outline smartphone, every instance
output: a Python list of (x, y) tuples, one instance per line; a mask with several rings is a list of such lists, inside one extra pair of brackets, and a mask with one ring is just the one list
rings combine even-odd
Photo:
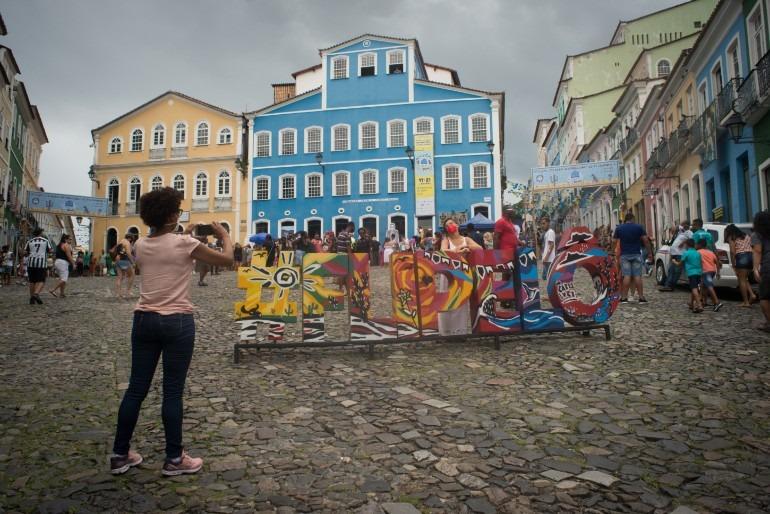
[(196, 225), (195, 232), (197, 236), (209, 236), (214, 234), (213, 225), (209, 224)]

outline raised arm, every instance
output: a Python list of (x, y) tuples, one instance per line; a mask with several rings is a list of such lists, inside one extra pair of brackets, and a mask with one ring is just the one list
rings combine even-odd
[(216, 222), (211, 222), (217, 239), (222, 240), (222, 252), (215, 250), (203, 244), (197, 246), (192, 255), (195, 259), (200, 260), (210, 265), (217, 266), (230, 266), (233, 262), (233, 245), (229, 235), (222, 225)]

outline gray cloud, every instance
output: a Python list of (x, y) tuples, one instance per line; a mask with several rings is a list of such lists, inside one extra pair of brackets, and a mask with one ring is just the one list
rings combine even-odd
[(506, 165), (510, 177), (525, 179), (536, 158), (531, 140), (536, 118), (552, 116), (551, 100), (565, 56), (607, 44), (619, 19), (629, 19), (679, 3), (675, 0), (487, 0), (468, 2), (431, 0), (351, 1), (155, 0), (133, 0), (129, 3), (110, 0), (14, 0), (4, 2), (1, 10), (10, 34), (1, 42), (14, 51), (32, 102), (38, 105), (50, 139), (41, 162), (41, 184), (49, 191), (86, 195), (91, 190), (86, 173), (92, 159), (90, 130), (167, 90), (174, 89), (234, 111), (250, 110), (272, 102), (271, 83), (290, 80), (290, 73), (318, 62), (318, 50), (362, 33), (370, 33), (418, 38), (425, 60), (457, 69), (464, 86), (506, 92)]

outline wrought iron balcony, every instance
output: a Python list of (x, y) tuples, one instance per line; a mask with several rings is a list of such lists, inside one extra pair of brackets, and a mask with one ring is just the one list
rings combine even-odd
[(108, 209), (108, 211), (111, 215), (115, 216), (119, 214), (119, 202), (109, 202)]
[(703, 130), (702, 115), (698, 117), (693, 117), (694, 119), (689, 129), (688, 145), (687, 146), (688, 150), (692, 152), (703, 142)]
[(721, 124), (730, 114), (733, 110), (733, 105), (738, 95), (738, 91), (744, 79), (737, 77), (727, 82), (716, 98), (716, 119)]
[(735, 105), (735, 109), (747, 124), (752, 125), (756, 123), (763, 118), (770, 108), (770, 52), (767, 52), (757, 64), (743, 82), (739, 90)]
[(638, 132), (634, 129), (628, 130), (625, 138), (621, 141), (620, 146), (620, 151), (624, 156), (630, 149), (638, 140)]
[(134, 202), (129, 201), (126, 205), (126, 214), (139, 214), (139, 202), (137, 201), (132, 201)]

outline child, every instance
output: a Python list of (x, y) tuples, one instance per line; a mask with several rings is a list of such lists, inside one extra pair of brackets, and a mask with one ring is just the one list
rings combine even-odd
[(689, 287), (691, 291), (691, 296), (688, 305), (693, 313), (699, 313), (703, 311), (700, 298), (699, 287), (703, 272), (701, 255), (695, 249), (695, 241), (691, 238), (686, 241), (686, 251), (683, 253), (679, 262), (674, 261), (677, 266), (684, 266), (689, 282)]
[(707, 243), (705, 239), (699, 239), (696, 244), (697, 250), (701, 257), (703, 273), (702, 276), (702, 281), (704, 292), (704, 300), (707, 295), (712, 300), (714, 313), (718, 311), (724, 306), (718, 299), (714, 287), (714, 277), (719, 278), (719, 262), (715, 253), (707, 248)]

